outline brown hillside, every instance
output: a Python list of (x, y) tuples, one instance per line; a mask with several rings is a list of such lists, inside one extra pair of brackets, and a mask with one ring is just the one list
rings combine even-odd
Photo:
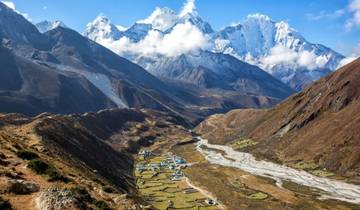
[(170, 143), (169, 139), (177, 141), (176, 136), (186, 137), (190, 135), (181, 125), (182, 121), (163, 113), (149, 110), (125, 109), (114, 109), (79, 115), (54, 115), (45, 113), (33, 118), (18, 114), (0, 114), (0, 209), (4, 208), (2, 200), (8, 201), (14, 209), (111, 209), (142, 209), (139, 203), (143, 203), (138, 197), (134, 181), (135, 179), (133, 174), (134, 162), (133, 156), (142, 147), (166, 140)]
[(313, 161), (323, 167), (340, 174), (360, 178), (360, 172), (360, 58), (352, 63), (342, 68), (330, 75), (316, 82), (300, 93), (295, 95), (272, 109), (266, 110), (236, 110), (223, 115), (217, 115), (210, 117), (198, 126), (196, 130), (214, 143), (226, 143), (239, 138), (250, 138), (259, 142), (258, 146), (247, 149), (253, 153), (271, 159), (283, 162)]

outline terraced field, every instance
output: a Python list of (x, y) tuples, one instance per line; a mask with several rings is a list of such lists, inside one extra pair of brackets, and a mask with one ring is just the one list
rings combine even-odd
[(167, 159), (169, 158), (165, 156), (157, 156), (145, 160), (141, 158), (138, 161), (138, 165), (144, 166), (141, 170), (137, 169), (135, 173), (137, 187), (141, 196), (144, 197), (147, 202), (153, 206), (153, 208), (162, 210), (169, 209), (210, 210), (215, 210), (220, 209), (215, 205), (210, 205), (205, 201), (212, 201), (210, 199), (196, 189), (192, 188), (187, 182), (185, 177), (175, 180), (172, 179), (172, 175), (176, 172), (176, 168), (172, 169), (168, 167), (151, 167), (156, 166)]

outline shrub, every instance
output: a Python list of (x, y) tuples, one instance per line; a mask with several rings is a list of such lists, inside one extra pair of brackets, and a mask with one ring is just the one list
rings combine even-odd
[(24, 150), (20, 150), (16, 152), (16, 155), (20, 158), (26, 160), (31, 160), (39, 158), (39, 157), (36, 153), (29, 151)]
[(109, 193), (114, 193), (115, 192), (114, 188), (108, 186), (104, 186), (102, 189), (104, 192)]
[(3, 210), (12, 210), (12, 207), (10, 203), (8, 203), (10, 202), (6, 200), (1, 197), (0, 198), (0, 209)]
[(49, 176), (49, 181), (56, 181), (69, 182), (69, 179), (61, 174), (56, 168), (43, 161), (39, 159), (34, 159), (29, 162), (28, 167), (34, 171), (39, 174), (44, 174)]
[(39, 174), (45, 174), (46, 172), (50, 167), (47, 163), (39, 159), (34, 159), (36, 160), (31, 160), (28, 165), (28, 167), (34, 171)]
[(101, 186), (105, 186), (105, 185), (102, 181), (95, 177), (92, 177), (91, 180), (101, 185)]
[(46, 172), (45, 174), (49, 176), (50, 177), (49, 181), (61, 181), (66, 183), (70, 181), (68, 178), (63, 175), (56, 169), (52, 167), (50, 167)]
[(71, 190), (75, 195), (78, 200), (86, 202), (93, 202), (93, 198), (91, 196), (88, 192), (86, 188), (82, 186), (78, 186), (71, 188)]
[(20, 145), (16, 144), (14, 144), (13, 147), (18, 150), (22, 150), (22, 147)]
[(114, 209), (110, 208), (108, 204), (104, 201), (97, 201), (93, 204), (98, 208), (100, 209), (98, 210), (112, 210)]

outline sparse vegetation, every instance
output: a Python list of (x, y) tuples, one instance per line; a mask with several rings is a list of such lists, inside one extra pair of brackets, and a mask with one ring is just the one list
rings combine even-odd
[(34, 171), (39, 174), (45, 174), (50, 167), (47, 163), (39, 159), (34, 159), (36, 160), (33, 160), (29, 162), (28, 167)]
[(91, 180), (103, 186), (105, 186), (105, 184), (99, 179), (95, 177), (92, 177)]
[(18, 144), (14, 144), (13, 147), (18, 150), (22, 150), (22, 147)]
[(4, 199), (5, 198), (0, 197), (0, 209), (3, 210), (12, 210), (12, 207), (9, 201)]
[(295, 167), (295, 168), (300, 169), (307, 171), (315, 170), (319, 168), (319, 165), (315, 164), (317, 163), (311, 162), (300, 162), (296, 164)]
[(236, 150), (238, 150), (243, 149), (248, 147), (257, 145), (258, 143), (255, 141), (251, 139), (248, 139), (242, 138), (237, 140), (236, 140), (231, 143), (230, 146)]
[(298, 163), (294, 165), (294, 169), (295, 168), (299, 169), (304, 170), (316, 176), (323, 177), (330, 177), (335, 175), (334, 173), (330, 172), (325, 169), (321, 168), (319, 165), (314, 162), (310, 161), (312, 162), (298, 162)]
[(110, 208), (108, 204), (104, 201), (95, 201), (94, 205), (100, 210), (112, 210), (114, 209)]
[(35, 153), (30, 151), (24, 150), (20, 150), (16, 152), (16, 155), (20, 158), (26, 160), (31, 160), (39, 158), (39, 156)]
[(258, 193), (255, 193), (249, 196), (251, 199), (259, 200), (263, 200), (269, 197), (268, 196), (268, 195), (264, 193), (260, 192), (256, 192)]
[(56, 181), (69, 182), (69, 179), (60, 173), (55, 167), (50, 165), (42, 160), (38, 159), (34, 159), (29, 162), (28, 167), (34, 171), (39, 174), (43, 174), (49, 176), (49, 181)]
[(335, 176), (335, 174), (324, 169), (322, 170), (314, 170), (309, 173), (311, 173), (316, 176), (323, 177), (328, 177)]
[(94, 201), (94, 200), (91, 196), (86, 188), (82, 186), (78, 186), (71, 188), (72, 193), (74, 193), (77, 199), (84, 202), (90, 203)]

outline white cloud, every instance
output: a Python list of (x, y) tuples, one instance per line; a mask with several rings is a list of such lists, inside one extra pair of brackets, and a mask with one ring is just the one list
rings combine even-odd
[(16, 10), (16, 6), (14, 2), (10, 1), (1, 1), (1, 2), (11, 9), (15, 11), (17, 13), (23, 16), (28, 20), (31, 21), (31, 20), (30, 16), (26, 13), (21, 13), (20, 11)]
[(354, 56), (356, 55), (352, 56), (346, 58), (342, 60), (341, 60), (338, 66), (338, 68), (340, 68), (352, 62), (358, 58), (360, 57), (358, 56)]
[(351, 30), (353, 27), (360, 26), (360, 0), (351, 0), (349, 5), (348, 8), (349, 10), (352, 14), (352, 18), (348, 20), (346, 24), (346, 28), (347, 30)]
[(174, 25), (174, 24), (178, 19), (178, 18), (174, 11), (168, 8), (163, 8), (157, 7), (151, 15), (147, 18), (143, 20), (138, 21), (138, 23), (151, 24), (155, 30), (156, 29), (163, 31), (168, 29)]
[(158, 7), (154, 10), (150, 16), (143, 20), (137, 21), (137, 23), (151, 24), (153, 28), (161, 31), (165, 31), (169, 29), (174, 26), (179, 19), (188, 14), (191, 14), (196, 15), (196, 9), (195, 0), (186, 0), (182, 8), (179, 12), (178, 14), (171, 9), (166, 7), (162, 8)]
[(327, 60), (325, 57), (317, 56), (312, 52), (307, 51), (297, 52), (291, 50), (281, 45), (277, 45), (271, 49), (269, 55), (261, 59), (262, 67), (266, 69), (271, 69), (275, 66), (279, 65), (290, 68), (305, 68), (309, 70), (314, 70), (319, 68), (323, 68), (326, 64)]
[(360, 57), (360, 43), (356, 45), (357, 46), (352, 47), (350, 51), (351, 55), (346, 58), (345, 58), (341, 61), (340, 62), (338, 66), (338, 68), (339, 68), (348, 64), (349, 63), (350, 63), (356, 59)]
[(196, 13), (196, 9), (195, 0), (187, 0), (187, 1), (184, 5), (182, 9), (179, 14), (180, 17), (182, 17), (188, 14), (192, 14)]
[(155, 55), (162, 55), (170, 57), (176, 56), (193, 51), (208, 48), (209, 38), (205, 35), (195, 26), (190, 23), (186, 22), (187, 23), (176, 25), (170, 33), (164, 34), (156, 30), (151, 30), (146, 37), (142, 40), (136, 43), (132, 42), (129, 38), (123, 36), (120, 40), (114, 41), (110, 39), (98, 41), (103, 45), (114, 51), (116, 53), (121, 55), (128, 54), (142, 55), (143, 56), (151, 57)]
[(320, 11), (318, 14), (314, 14), (310, 13), (306, 14), (306, 16), (308, 19), (313, 21), (325, 19), (333, 19), (341, 17), (345, 14), (345, 10), (344, 9), (340, 9), (333, 12)]

